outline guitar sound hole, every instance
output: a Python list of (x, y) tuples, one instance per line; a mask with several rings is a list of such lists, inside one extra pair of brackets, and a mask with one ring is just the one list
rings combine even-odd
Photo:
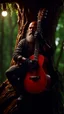
[(40, 78), (40, 76), (30, 76), (30, 79), (34, 81), (38, 81)]

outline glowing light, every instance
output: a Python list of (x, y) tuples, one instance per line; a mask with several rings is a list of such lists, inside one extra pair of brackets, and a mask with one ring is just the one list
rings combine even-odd
[(2, 16), (5, 17), (7, 16), (7, 11), (2, 11)]
[(2, 13), (1, 13), (3, 17), (6, 17), (7, 16), (7, 12), (6, 5), (4, 2), (2, 5)]
[(55, 41), (56, 46), (58, 46), (60, 39), (58, 36)]

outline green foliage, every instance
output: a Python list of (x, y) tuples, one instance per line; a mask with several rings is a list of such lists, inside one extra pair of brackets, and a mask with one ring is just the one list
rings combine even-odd
[[(54, 56), (54, 65), (61, 74), (62, 75), (59, 75), (60, 84), (59, 88), (62, 100), (61, 99), (63, 109), (64, 111), (64, 12), (62, 12), (61, 16), (60, 16), (56, 30), (55, 42), (58, 41), (58, 46), (57, 44)], [(61, 111), (62, 113), (62, 110)]]
[[(1, 14), (1, 10), (0, 13), (0, 50), (2, 50), (2, 52), (0, 54), (0, 60), (1, 64), (0, 62), (1, 65), (2, 64), (2, 69), (1, 67), (0, 69), (1, 70), (0, 73), (0, 83), (1, 83), (6, 79), (5, 72), (8, 68), (9, 68), (12, 57), (13, 52), (15, 44), (18, 31), (17, 19), (17, 15), (15, 11), (12, 7), (11, 4), (8, 4), (7, 8), (8, 10), (7, 9), (8, 13), (7, 17), (2, 17)], [(11, 11), (9, 9), (10, 7), (12, 11), (12, 14)], [(1, 66), (0, 64), (0, 68)]]
[[(58, 62), (58, 65), (57, 68), (61, 72), (62, 75), (64, 74), (63, 68), (64, 69), (64, 58), (63, 58), (64, 57), (64, 49), (63, 48), (64, 48), (64, 43), (63, 42), (64, 42), (64, 12), (62, 12), (59, 19), (58, 24), (56, 29), (55, 42), (57, 41), (57, 39), (60, 39), (58, 40), (58, 45), (56, 46), (55, 55), (54, 55), (54, 64), (56, 66), (57, 62)], [(59, 61), (58, 61), (59, 56), (60, 56), (60, 58)], [(62, 47), (62, 50), (61, 50)], [(63, 51), (61, 52), (61, 51)], [(61, 54), (61, 55), (60, 55)]]
[(11, 4), (7, 3), (6, 6), (7, 4), (7, 9), (8, 9), (12, 17), (13, 14), (13, 10), (17, 15), (18, 13), (18, 11), (15, 3)]

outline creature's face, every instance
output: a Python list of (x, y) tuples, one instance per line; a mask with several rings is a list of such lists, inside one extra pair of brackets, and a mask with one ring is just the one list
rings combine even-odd
[(33, 22), (32, 22), (29, 24), (28, 31), (31, 35), (31, 33), (34, 34), (35, 33), (37, 25), (35, 21)]
[(34, 34), (36, 30), (37, 25), (36, 22), (31, 22), (29, 25), (27, 33), (26, 38), (28, 42), (33, 42), (34, 40)]

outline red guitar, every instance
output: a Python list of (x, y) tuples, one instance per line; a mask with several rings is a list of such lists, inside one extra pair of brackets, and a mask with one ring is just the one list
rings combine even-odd
[[(24, 86), (26, 90), (27, 91), (31, 93), (39, 93), (45, 90), (47, 84), (47, 80), (46, 75), (42, 67), (42, 65), (44, 61), (44, 56), (40, 55), (38, 55), (38, 62), (39, 66), (38, 70), (30, 72), (28, 72), (25, 78), (24, 82)], [(34, 57), (34, 55), (29, 58), (31, 59), (35, 58)]]

